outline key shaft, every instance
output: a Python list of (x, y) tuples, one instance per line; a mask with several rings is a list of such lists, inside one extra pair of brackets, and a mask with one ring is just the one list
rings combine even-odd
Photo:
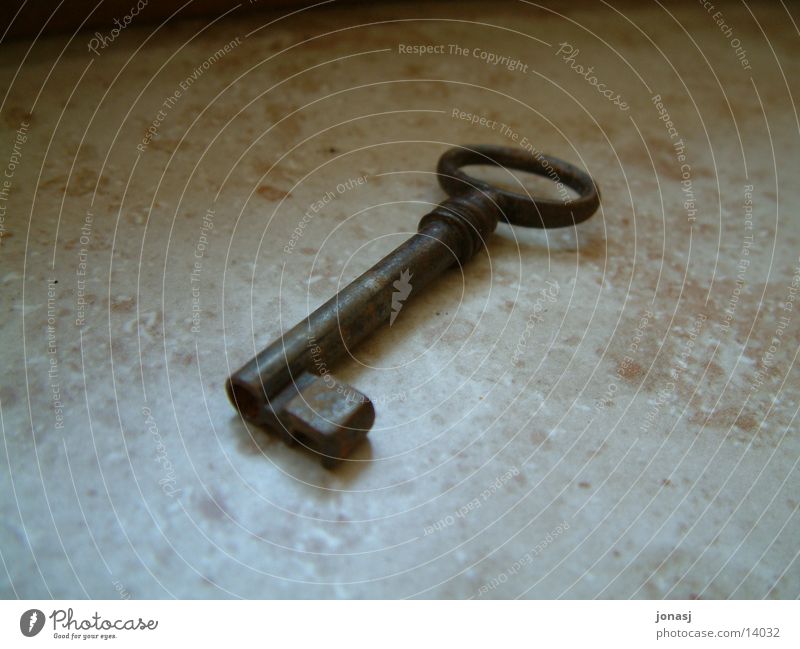
[[(346, 457), (364, 440), (375, 419), (374, 407), (365, 395), (334, 378), (330, 369), (348, 356), (373, 331), (393, 321), (399, 311), (398, 292), (402, 301), (418, 294), (426, 285), (453, 266), (464, 264), (483, 247), (500, 220), (524, 227), (548, 228), (572, 226), (590, 217), (599, 205), (599, 191), (589, 174), (559, 159), (512, 148), (475, 145), (450, 149), (441, 156), (437, 168), (439, 183), (451, 195), (420, 220), (417, 233), (288, 331), (227, 379), (226, 387), (230, 400), (247, 420), (283, 438), (290, 445), (300, 444), (321, 456), (323, 465), (330, 468)], [(576, 198), (540, 199), (492, 186), (465, 174), (460, 167), (477, 164), (492, 165), (527, 171), (552, 179), (563, 193), (567, 186), (579, 194)]]
[[(353, 388), (333, 379), (329, 371), (378, 328), (390, 323), (397, 282), (409, 281), (414, 296), (437, 277), (455, 265), (463, 264), (483, 247), (486, 239), (494, 230), (500, 217), (500, 208), (490, 194), (476, 191), (446, 200), (420, 220), (418, 232), (276, 340), (229, 378), (227, 388), (230, 399), (246, 419), (279, 435), (289, 442), (300, 442), (322, 455), (325, 464), (329, 465), (340, 459), (365, 436), (374, 420), (374, 410), (370, 401)], [(327, 433), (321, 432), (319, 422), (298, 425), (298, 417), (288, 417), (286, 405), (307, 393), (317, 396), (315, 404), (308, 401), (307, 415), (316, 413), (318, 420), (334, 425)], [(324, 399), (323, 385), (339, 396), (329, 395)], [(298, 438), (297, 428), (303, 429)]]

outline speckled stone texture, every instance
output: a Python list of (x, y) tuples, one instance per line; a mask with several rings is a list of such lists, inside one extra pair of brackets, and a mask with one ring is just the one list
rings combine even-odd
[[(234, 10), (223, 19), (131, 25), (96, 55), (88, 50), (89, 33), (2, 45), (0, 56), (2, 103), (2, 229), (2, 462), (0, 466), (0, 592), (4, 597), (259, 598), (794, 598), (800, 595), (797, 356), (800, 338), (800, 226), (798, 220), (797, 10), (777, 3), (719, 3), (711, 14), (699, 3), (534, 4), (425, 2), (351, 7), (335, 3), (287, 17)], [(485, 252), (407, 301), (392, 327), (379, 332), (334, 371), (374, 400), (378, 416), (368, 444), (342, 470), (327, 472), (312, 458), (245, 426), (223, 393), (224, 378), (261, 348), (414, 232), (420, 216), (445, 197), (433, 174), (439, 154), (454, 144), (529, 145), (588, 169), (602, 189), (602, 209), (578, 229), (534, 231), (500, 225)], [(524, 178), (531, 190), (558, 197), (553, 182)], [(493, 169), (482, 176), (514, 187), (515, 178)], [(420, 55), (406, 45), (444, 46)]]

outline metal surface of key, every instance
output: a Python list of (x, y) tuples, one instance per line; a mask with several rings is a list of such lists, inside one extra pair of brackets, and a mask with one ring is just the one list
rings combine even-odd
[[(368, 397), (338, 380), (328, 371), (375, 330), (391, 321), (395, 284), (413, 276), (415, 293), (448, 269), (466, 262), (483, 247), (499, 221), (527, 227), (550, 228), (571, 226), (589, 218), (599, 206), (599, 192), (592, 178), (583, 171), (556, 158), (505, 147), (475, 145), (450, 149), (441, 156), (437, 169), (439, 181), (450, 197), (421, 218), (417, 233), (369, 269), (229, 377), (226, 388), (231, 401), (245, 419), (276, 434), (292, 445), (299, 444), (320, 455), (323, 465), (330, 468), (349, 455), (364, 440), (374, 421), (375, 411)], [(577, 191), (577, 198), (569, 200), (534, 199), (530, 196), (501, 189), (466, 175), (460, 168), (467, 165), (491, 165), (535, 173)]]

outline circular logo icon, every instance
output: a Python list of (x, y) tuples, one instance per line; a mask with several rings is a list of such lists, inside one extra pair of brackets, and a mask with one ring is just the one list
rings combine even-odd
[(20, 621), (20, 629), (23, 635), (27, 637), (32, 637), (38, 634), (42, 629), (45, 623), (45, 615), (41, 610), (35, 609), (30, 609), (22, 614)]

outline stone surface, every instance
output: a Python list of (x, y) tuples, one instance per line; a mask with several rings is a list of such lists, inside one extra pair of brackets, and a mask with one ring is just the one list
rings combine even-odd
[[(780, 3), (722, 4), (723, 26), (698, 3), (622, 3), (554, 9), (520, 3), (329, 6), (285, 17), (234, 11), (223, 20), (130, 26), (97, 55), (87, 51), (88, 34), (1, 46), (3, 165), (9, 171), (2, 236), (2, 468), (0, 472), (0, 593), (7, 597), (259, 597), (796, 598), (800, 592), (797, 423), (800, 316), (792, 282), (800, 282), (798, 206), (797, 28)], [(222, 389), (227, 374), (409, 235), (426, 209), (444, 198), (433, 174), (438, 156), (453, 143), (525, 144), (587, 168), (602, 189), (602, 210), (580, 229), (545, 232), (500, 226), (487, 251), (417, 296), (412, 292), (395, 323), (365, 344), (336, 374), (372, 398), (378, 414), (369, 445), (336, 472), (241, 423)], [(427, 55), (400, 52), (400, 45), (445, 46)], [(555, 197), (554, 185), (535, 179), (527, 186)], [(494, 169), (483, 176), (513, 185), (514, 179)]]

